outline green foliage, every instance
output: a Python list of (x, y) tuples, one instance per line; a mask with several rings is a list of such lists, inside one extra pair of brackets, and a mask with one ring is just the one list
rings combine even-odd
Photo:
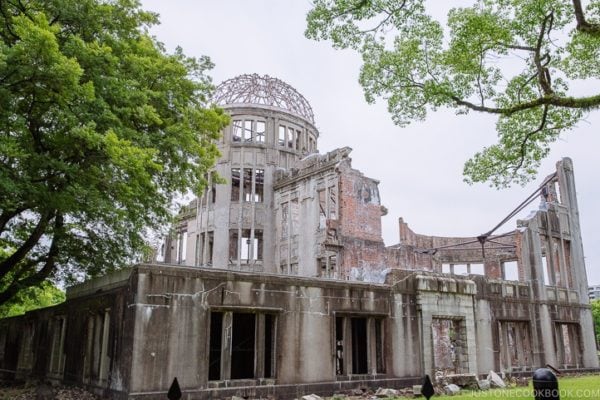
[(0, 305), (24, 288), (38, 285), (45, 280), (99, 275), (138, 259), (146, 247), (144, 239), (147, 230), (168, 225), (172, 214), (170, 207), (175, 196), (204, 187), (206, 175), (219, 156), (215, 141), (229, 119), (221, 110), (208, 105), (212, 84), (205, 72), (213, 66), (208, 58), (188, 58), (179, 50), (170, 55), (148, 32), (148, 27), (157, 22), (157, 15), (140, 10), (137, 0), (32, 0), (26, 1), (0, 1)]
[(10, 300), (1, 305), (0, 306), (0, 318), (3, 318), (21, 315), (29, 311), (58, 304), (65, 301), (65, 293), (47, 281), (44, 281), (40, 287), (29, 287), (24, 289), (19, 292)]
[(593, 0), (583, 9), (580, 0), (474, 0), (472, 7), (458, 7), (450, 10), (445, 21), (438, 21), (429, 14), (426, 6), (433, 7), (432, 3), (421, 0), (314, 0), (314, 7), (308, 14), (306, 36), (316, 40), (330, 40), (335, 48), (351, 48), (361, 53), (363, 58), (360, 80), (368, 102), (373, 103), (378, 98), (385, 99), (394, 122), (400, 126), (426, 118), (428, 112), (441, 107), (453, 108), (459, 114), (474, 111), (497, 114), (498, 143), (484, 149), (464, 164), (465, 180), (470, 183), (488, 181), (496, 187), (504, 187), (514, 183), (523, 184), (533, 179), (542, 159), (548, 155), (552, 143), (563, 133), (573, 128), (586, 111), (600, 107), (600, 94), (586, 97), (574, 97), (568, 94), (569, 80), (599, 78), (600, 36), (600, 1)]
[(596, 341), (600, 348), (600, 299), (596, 299), (596, 300), (591, 301), (591, 307), (594, 324), (594, 326), (596, 337)]

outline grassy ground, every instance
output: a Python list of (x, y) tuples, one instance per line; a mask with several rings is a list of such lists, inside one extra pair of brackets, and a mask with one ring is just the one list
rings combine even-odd
[[(600, 400), (600, 376), (596, 375), (559, 378), (560, 400), (582, 400), (584, 399), (595, 400)], [(447, 398), (454, 400), (470, 400), (477, 399), (494, 400), (498, 399), (527, 400), (533, 400), (534, 398), (531, 382), (529, 387), (523, 387), (507, 389), (492, 389), (488, 391), (477, 391), (469, 392), (463, 391), (458, 395)]]

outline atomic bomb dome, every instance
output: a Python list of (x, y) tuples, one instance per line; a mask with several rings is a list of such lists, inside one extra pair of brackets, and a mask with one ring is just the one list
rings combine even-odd
[(267, 75), (261, 76), (257, 74), (244, 74), (222, 82), (216, 89), (213, 100), (217, 105), (223, 106), (228, 105), (255, 104), (279, 108), (301, 117), (314, 125), (314, 116), (312, 108), (306, 98), (290, 85), (279, 79), (271, 77)]

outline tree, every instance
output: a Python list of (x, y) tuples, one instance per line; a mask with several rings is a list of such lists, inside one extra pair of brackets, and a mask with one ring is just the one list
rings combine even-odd
[(219, 155), (214, 141), (229, 119), (221, 110), (208, 105), (212, 84), (205, 72), (213, 66), (208, 58), (188, 58), (179, 49), (172, 55), (148, 33), (148, 28), (158, 22), (157, 15), (141, 10), (137, 0), (7, 0), (0, 3), (0, 305), (21, 290), (45, 281), (98, 275), (138, 259), (146, 247), (144, 238), (146, 230), (169, 225), (173, 197), (191, 190), (200, 190), (205, 183), (205, 175)]
[(16, 295), (8, 301), (0, 305), (0, 318), (4, 318), (21, 315), (29, 311), (58, 304), (65, 300), (65, 293), (47, 281), (43, 281), (39, 287), (30, 287), (23, 289)]
[(318, 40), (331, 40), (335, 48), (350, 48), (361, 52), (364, 63), (359, 76), (368, 103), (380, 97), (387, 100), (388, 109), (395, 123), (403, 126), (414, 120), (424, 120), (428, 111), (447, 106), (460, 114), (473, 111), (497, 115), (498, 143), (484, 149), (465, 163), (465, 181), (470, 183), (488, 180), (498, 188), (515, 183), (523, 184), (533, 179), (542, 159), (548, 155), (551, 143), (581, 120), (587, 111), (600, 107), (600, 93), (578, 97), (569, 93), (569, 85), (573, 80), (592, 81), (600, 77), (600, 1), (590, 0), (585, 9), (580, 0), (474, 0), (471, 7), (454, 8), (449, 11), (446, 21), (438, 21), (431, 16), (425, 5), (433, 7), (436, 2), (420, 0), (314, 0), (314, 7), (307, 16), (307, 37)]
[(591, 306), (593, 318), (597, 344), (600, 346), (600, 299), (596, 299), (596, 300), (591, 301)]

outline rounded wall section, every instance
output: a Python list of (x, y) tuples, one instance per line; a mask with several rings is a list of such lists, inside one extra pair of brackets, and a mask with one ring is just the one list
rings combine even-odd
[(231, 115), (231, 124), (224, 129), (218, 145), (221, 155), (215, 169), (221, 180), (215, 179), (193, 205), (196, 209), (193, 216), (187, 217), (178, 229), (187, 231), (180, 233), (180, 237), (187, 236), (187, 257), (185, 263), (191, 265), (249, 271), (277, 273), (278, 269), (275, 262), (276, 208), (274, 202), (274, 179), (277, 169), (292, 169), (299, 160), (308, 155), (317, 152), (318, 131), (315, 126), (313, 113), (308, 101), (291, 86), (275, 78), (255, 75), (243, 75), (224, 82), (217, 87), (213, 101)]

